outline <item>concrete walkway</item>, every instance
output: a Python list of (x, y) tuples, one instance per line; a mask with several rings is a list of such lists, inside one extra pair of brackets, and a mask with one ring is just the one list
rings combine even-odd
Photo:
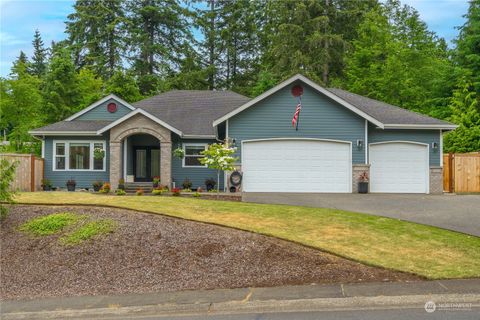
[(334, 208), (349, 211), (366, 213), (409, 221), (480, 236), (480, 195), (443, 195), (397, 194), (334, 194), (276, 193), (244, 193), (242, 201), (261, 203), (270, 203), (330, 208)]
[(422, 308), (427, 301), (456, 303), (457, 302), (469, 303), (476, 307), (480, 306), (480, 279), (465, 279), (461, 280), (427, 281), (404, 283), (368, 283), (290, 286), (267, 288), (247, 288), (168, 292), (114, 296), (93, 296), (54, 298), (20, 301), (1, 301), (1, 319), (64, 319), (73, 318), (78, 319), (137, 318), (144, 318), (155, 315), (164, 317), (170, 315), (205, 315), (242, 313), (249, 312), (260, 313), (323, 310), (343, 310), (381, 308), (386, 309), (408, 307)]

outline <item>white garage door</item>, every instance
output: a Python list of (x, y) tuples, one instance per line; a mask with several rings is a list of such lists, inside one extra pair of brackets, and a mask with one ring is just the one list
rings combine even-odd
[(336, 192), (340, 193), (351, 192), (351, 143), (334, 141), (311, 139), (273, 139), (269, 140), (243, 141), (242, 146), (243, 192)]
[(428, 145), (404, 142), (390, 142), (386, 143), (370, 144), (369, 148), (370, 164), (370, 192), (396, 193), (428, 193), (429, 172), (429, 162)]

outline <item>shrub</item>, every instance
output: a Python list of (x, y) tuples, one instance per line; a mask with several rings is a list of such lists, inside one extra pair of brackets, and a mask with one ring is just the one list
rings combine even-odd
[(139, 196), (145, 195), (144, 194), (144, 190), (142, 188), (138, 188), (136, 191), (136, 195)]
[(99, 191), (103, 185), (104, 184), (103, 181), (95, 181), (95, 183), (94, 181), (92, 185), (94, 190), (95, 191)]
[(157, 189), (153, 189), (152, 192), (153, 195), (162, 195), (168, 192), (168, 190), (167, 189), (163, 189), (155, 188)]
[(187, 178), (186, 177), (182, 184), (183, 189), (191, 189), (192, 185), (192, 182)]
[(109, 193), (111, 190), (111, 185), (108, 183), (104, 183), (100, 190), (101, 193)]
[(172, 195), (175, 196), (180, 196), (180, 192), (181, 192), (180, 188), (173, 188), (172, 191)]
[(199, 192), (195, 192), (193, 195), (193, 197), (197, 198), (201, 197), (201, 194)]
[(203, 192), (204, 191), (202, 187), (198, 187), (196, 191), (199, 193)]
[(14, 179), (17, 162), (11, 163), (3, 158), (0, 162), (0, 221), (7, 217), (8, 212), (8, 208), (2, 203), (9, 203), (9, 204), (13, 203), (13, 193), (10, 189), (10, 184)]
[(192, 190), (188, 188), (186, 189), (182, 189), (182, 192), (192, 192)]
[(121, 196), (126, 195), (126, 191), (122, 189), (117, 189), (116, 191), (116, 195)]

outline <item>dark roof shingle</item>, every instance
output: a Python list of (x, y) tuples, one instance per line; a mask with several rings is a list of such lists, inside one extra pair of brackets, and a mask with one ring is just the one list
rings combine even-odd
[(168, 124), (181, 131), (186, 135), (214, 135), (213, 121), (247, 102), (250, 98), (231, 91), (184, 90), (174, 90), (142, 100), (133, 104), (134, 107), (143, 109)]
[(106, 126), (113, 121), (95, 120), (73, 120), (71, 121), (62, 121), (58, 122), (42, 127), (32, 130), (32, 132), (40, 131), (51, 132), (74, 131), (96, 131)]

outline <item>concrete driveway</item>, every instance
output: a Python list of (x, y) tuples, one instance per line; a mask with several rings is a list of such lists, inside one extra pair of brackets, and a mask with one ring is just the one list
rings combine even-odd
[(285, 193), (243, 193), (243, 201), (261, 203), (270, 203), (332, 208), (356, 212), (360, 212), (400, 219), (457, 231), (474, 235), (480, 236), (480, 195), (436, 195), (402, 194), (311, 194)]

